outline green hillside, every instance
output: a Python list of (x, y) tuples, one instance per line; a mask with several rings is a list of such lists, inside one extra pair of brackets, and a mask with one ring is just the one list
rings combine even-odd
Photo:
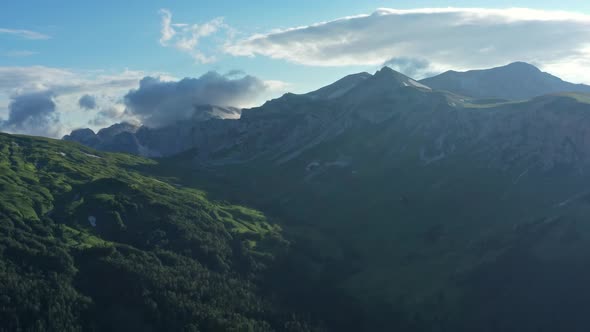
[(288, 252), (289, 244), (283, 237), (281, 228), (260, 212), (245, 207), (210, 201), (203, 192), (160, 181), (139, 171), (156, 162), (128, 155), (100, 153), (73, 143), (37, 138), (0, 134), (0, 331), (89, 331), (98, 330), (121, 331), (240, 331), (305, 330), (310, 316), (304, 317), (280, 305), (272, 288), (260, 286), (275, 264)]

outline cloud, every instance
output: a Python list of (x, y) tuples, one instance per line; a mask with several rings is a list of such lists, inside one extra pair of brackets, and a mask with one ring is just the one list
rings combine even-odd
[(79, 106), (83, 109), (90, 110), (96, 109), (97, 107), (96, 99), (93, 95), (86, 94), (81, 97), (80, 98), (78, 102)]
[(38, 54), (38, 52), (25, 50), (12, 50), (14, 51), (10, 51), (0, 52), (0, 55), (6, 57), (26, 57)]
[(9, 106), (9, 114), (8, 119), (0, 122), (0, 129), (7, 132), (42, 136), (59, 137), (63, 132), (63, 128), (59, 120), (59, 115), (56, 111), (56, 105), (53, 99), (53, 93), (50, 91), (41, 91), (13, 96)]
[(124, 101), (127, 108), (126, 112), (139, 117), (144, 124), (155, 127), (161, 126), (192, 117), (198, 105), (210, 104), (218, 106), (233, 106), (237, 107), (246, 106), (253, 103), (264, 93), (276, 87), (276, 83), (267, 83), (255, 77), (248, 75), (236, 78), (236, 72), (231, 72), (230, 76), (224, 75), (214, 72), (209, 72), (198, 78), (185, 78), (179, 81), (163, 81), (159, 78), (151, 77), (146, 77), (141, 80), (139, 88), (131, 91), (125, 96)]
[(387, 66), (408, 76), (413, 78), (420, 79), (438, 74), (437, 68), (433, 68), (429, 61), (419, 58), (414, 59), (405, 57), (399, 57), (397, 58), (393, 58), (385, 62), (382, 66)]
[(160, 45), (167, 47), (172, 47), (191, 56), (196, 62), (203, 63), (210, 63), (216, 60), (215, 56), (208, 55), (202, 50), (201, 39), (208, 37), (220, 32), (224, 32), (227, 34), (231, 34), (232, 29), (223, 22), (223, 18), (219, 17), (205, 23), (201, 24), (172, 23), (172, 13), (166, 9), (161, 9), (159, 12), (161, 16), (161, 36), (159, 40)]
[(29, 67), (0, 67), (0, 92), (5, 91), (17, 91), (21, 89), (34, 89), (41, 90), (50, 85), (58, 83), (66, 84), (77, 77), (77, 75), (71, 71), (64, 69), (55, 68), (40, 66), (31, 66)]
[(173, 38), (176, 33), (176, 31), (172, 28), (171, 23), (172, 15), (170, 11), (165, 9), (161, 9), (159, 12), (162, 18), (161, 27), (161, 33), (160, 44), (163, 46), (167, 46), (167, 42)]
[[(0, 118), (6, 118), (0, 130), (18, 133), (58, 137), (63, 131), (87, 125), (89, 117), (101, 118), (105, 122), (109, 116), (112, 122), (124, 120), (133, 121), (123, 116), (114, 116), (115, 112), (109, 111), (114, 108), (124, 110), (124, 105), (119, 104), (122, 97), (130, 90), (137, 87), (141, 79), (147, 75), (160, 75), (165, 79), (172, 79), (167, 75), (160, 73), (150, 73), (139, 71), (125, 70), (121, 72), (111, 72), (99, 70), (89, 70), (85, 71), (39, 66), (29, 67), (0, 67)], [(22, 125), (18, 121), (14, 120), (16, 115), (12, 115), (13, 104), (17, 106), (25, 100), (32, 100), (26, 96), (47, 96), (54, 105), (55, 112), (48, 113), (43, 111), (49, 109), (42, 103), (28, 103), (28, 108), (32, 113), (35, 107), (39, 107), (38, 114), (52, 114), (48, 118), (48, 126), (42, 126), (38, 120), (39, 129), (35, 128), (33, 119), (44, 119), (38, 116)], [(95, 107), (91, 109), (81, 108), (81, 98), (83, 105), (92, 106), (84, 95), (91, 95), (94, 99)]]
[(103, 127), (111, 125), (116, 122), (126, 121), (127, 122), (135, 123), (137, 122), (135, 118), (126, 117), (125, 112), (125, 106), (121, 104), (115, 104), (105, 108), (101, 108), (97, 113), (95, 117), (88, 122), (89, 125), (96, 127)]
[(392, 58), (423, 59), (429, 61), (431, 67), (440, 70), (450, 69), (463, 70), (501, 65), (517, 60), (530, 62), (571, 80), (590, 82), (590, 71), (579, 66), (590, 63), (590, 15), (556, 11), (535, 10), (519, 8), (501, 9), (459, 8), (426, 8), (409, 10), (379, 9), (371, 15), (358, 15), (301, 27), (279, 30), (264, 34), (257, 34), (244, 39), (226, 43), (223, 48), (226, 53), (236, 56), (255, 56), (259, 55), (306, 65), (323, 66), (380, 65)]
[(42, 40), (49, 39), (52, 38), (48, 35), (34, 31), (29, 30), (17, 29), (12, 29), (0, 28), (0, 34), (6, 34), (15, 36), (26, 39), (35, 40)]
[[(0, 119), (10, 117), (9, 104), (18, 96), (44, 92), (50, 95), (57, 114), (61, 114), (61, 126), (68, 130), (89, 125), (94, 129), (110, 124), (123, 121), (136, 123), (144, 120), (146, 124), (157, 125), (169, 123), (190, 115), (194, 104), (215, 104), (221, 106), (227, 105), (241, 107), (255, 106), (268, 98), (284, 93), (288, 85), (281, 81), (272, 80), (264, 81), (236, 70), (223, 75), (213, 72), (208, 73), (198, 78), (188, 78), (180, 80), (165, 73), (126, 70), (122, 72), (110, 72), (99, 70), (89, 70), (85, 71), (37, 66), (30, 67), (0, 67)], [(24, 126), (18, 132), (23, 133), (39, 134), (40, 132)], [(8, 131), (7, 126), (0, 130)]]

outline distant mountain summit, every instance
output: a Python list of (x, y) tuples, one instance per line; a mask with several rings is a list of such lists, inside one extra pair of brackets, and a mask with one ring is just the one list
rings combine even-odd
[(409, 77), (386, 66), (377, 71), (374, 75), (364, 72), (349, 75), (331, 84), (311, 92), (303, 95), (315, 99), (335, 99), (343, 96), (354, 90), (358, 87), (365, 90), (370, 90), (374, 92), (379, 91), (391, 91), (398, 88), (409, 87), (430, 90), (428, 86), (424, 85)]
[(391, 97), (400, 93), (408, 92), (406, 90), (415, 90), (423, 92), (428, 92), (432, 90), (431, 88), (407, 76), (388, 67), (383, 67), (372, 76), (356, 86), (346, 97), (346, 101), (354, 103), (370, 101), (386, 97)]
[(340, 97), (345, 94), (360, 83), (373, 76), (372, 75), (363, 71), (362, 73), (352, 74), (345, 77), (327, 86), (323, 87), (319, 89), (306, 94), (306, 95), (315, 99), (332, 99)]
[(550, 74), (543, 72), (533, 65), (523, 62), (515, 62), (505, 66), (481, 70), (472, 70), (464, 72), (450, 71), (419, 81), (433, 89), (449, 91), (464, 96), (476, 98), (499, 98), (511, 100), (523, 100), (547, 94), (563, 92), (575, 92), (590, 93), (590, 86), (582, 84), (576, 84), (570, 83)]

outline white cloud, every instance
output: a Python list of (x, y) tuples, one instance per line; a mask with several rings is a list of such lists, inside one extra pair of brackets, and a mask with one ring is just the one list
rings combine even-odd
[(174, 29), (173, 29), (171, 25), (171, 21), (172, 15), (170, 11), (165, 9), (162, 9), (158, 12), (160, 13), (162, 17), (161, 28), (161, 33), (160, 44), (163, 46), (167, 46), (167, 42), (174, 37), (175, 33), (176, 33)]
[(0, 28), (0, 34), (4, 34), (13, 35), (21, 38), (33, 40), (42, 40), (49, 39), (52, 38), (48, 35), (34, 31), (29, 30), (17, 29), (12, 29)]
[(211, 36), (219, 32), (224, 32), (230, 36), (232, 29), (223, 22), (223, 18), (219, 17), (205, 23), (201, 24), (172, 23), (172, 13), (166, 9), (161, 9), (159, 12), (161, 16), (161, 36), (159, 41), (162, 46), (167, 47), (172, 47), (182, 52), (189, 54), (196, 62), (203, 63), (210, 63), (216, 60), (215, 56), (207, 55), (201, 48), (200, 42), (203, 38)]
[(67, 83), (76, 78), (77, 75), (71, 71), (64, 69), (54, 68), (42, 66), (31, 66), (27, 67), (0, 67), (0, 93), (9, 93), (18, 92), (19, 90), (28, 89), (40, 90), (44, 89), (48, 86), (57, 83)]
[(145, 72), (126, 69), (120, 72), (97, 70), (75, 70), (64, 68), (58, 68), (42, 66), (36, 66), (16, 67), (8, 66), (6, 67), (0, 67), (0, 94), (17, 94), (28, 91), (51, 90), (60, 95), (91, 93), (98, 91), (102, 93), (106, 93), (126, 91), (137, 86), (140, 79), (147, 75), (157, 76), (161, 76), (165, 79), (174, 79), (174, 78), (162, 73)]
[(115, 122), (121, 122), (123, 121), (132, 123), (136, 123), (137, 119), (134, 117), (130, 117), (125, 114), (125, 106), (122, 104), (113, 104), (113, 105), (99, 109), (94, 118), (88, 121), (88, 125), (95, 127), (103, 127), (111, 125)]
[[(5, 119), (2, 131), (36, 134), (57, 137), (76, 127), (86, 126), (91, 112), (103, 118), (117, 114), (116, 120), (125, 120), (120, 114), (111, 110), (119, 109), (122, 96), (130, 90), (138, 86), (140, 79), (149, 74), (158, 76), (158, 73), (147, 73), (139, 71), (125, 70), (121, 72), (91, 71), (78, 71), (69, 69), (38, 66), (29, 67), (0, 67), (0, 122)], [(49, 96), (44, 98), (51, 101), (52, 105), (51, 112), (40, 112), (39, 114), (49, 114), (52, 121), (48, 121), (45, 126), (38, 126), (46, 117), (37, 116), (23, 123), (27, 125), (18, 125), (18, 121), (8, 125), (14, 117), (14, 105), (26, 105), (31, 114), (35, 114), (33, 109), (43, 103), (27, 102), (39, 100), (36, 96)], [(87, 94), (94, 94), (96, 106), (92, 111), (82, 109), (79, 104), (80, 98)], [(170, 76), (162, 75), (167, 80)]]
[(26, 57), (38, 54), (38, 52), (31, 51), (27, 50), (11, 50), (13, 51), (8, 51), (0, 52), (0, 55), (6, 57)]
[(155, 127), (163, 126), (194, 117), (201, 110), (196, 106), (205, 105), (236, 107), (244, 107), (256, 105), (261, 99), (270, 94), (275, 94), (286, 87), (285, 83), (278, 81), (264, 81), (249, 75), (241, 74), (237, 71), (232, 71), (224, 75), (211, 71), (197, 78), (187, 78), (177, 81), (163, 81), (159, 78), (145, 77), (140, 82), (139, 88), (129, 91), (123, 99), (126, 106), (126, 114), (135, 116), (148, 126)]
[[(11, 132), (37, 134), (59, 137), (72, 129), (89, 126), (94, 130), (110, 124), (123, 121), (136, 123), (147, 118), (144, 114), (128, 109), (129, 96), (134, 96), (143, 100), (147, 98), (147, 104), (140, 104), (141, 109), (156, 108), (159, 119), (174, 119), (174, 112), (180, 112), (193, 104), (205, 103), (241, 107), (255, 106), (267, 99), (286, 92), (287, 84), (280, 81), (264, 81), (239, 71), (232, 71), (224, 75), (214, 72), (210, 72), (198, 78), (187, 78), (180, 80), (164, 73), (125, 70), (121, 72), (111, 72), (99, 70), (86, 71), (38, 66), (30, 67), (0, 67), (0, 130)], [(33, 114), (28, 121), (15, 121), (14, 106), (25, 105), (18, 114)], [(91, 94), (93, 103), (80, 103), (81, 99)], [(149, 85), (140, 86), (140, 81), (154, 83)], [(50, 119), (46, 125), (40, 126), (45, 119)], [(134, 105), (137, 111), (138, 104), (136, 97)], [(45, 107), (39, 110), (34, 109), (40, 105)], [(138, 92), (144, 92), (150, 90), (140, 96)]]
[(568, 80), (590, 82), (590, 72), (587, 67), (590, 60), (590, 15), (560, 11), (549, 11), (520, 8), (498, 9), (464, 8), (431, 8), (404, 10), (382, 8), (369, 15), (358, 15), (301, 27), (273, 31), (266, 34), (257, 34), (241, 40), (228, 42), (223, 46), (226, 53), (236, 56), (255, 56), (260, 55), (306, 65), (323, 66), (380, 65), (393, 58), (428, 60), (430, 68), (464, 70), (502, 65), (516, 60), (530, 62)]

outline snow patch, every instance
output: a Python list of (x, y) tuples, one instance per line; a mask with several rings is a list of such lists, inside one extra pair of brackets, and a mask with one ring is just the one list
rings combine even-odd
[(554, 205), (554, 207), (558, 207), (560, 208), (565, 206), (575, 201), (588, 194), (588, 192), (586, 191), (572, 196), (563, 201), (560, 202)]
[(96, 222), (97, 220), (95, 216), (89, 216), (88, 219), (88, 221), (92, 227), (96, 227)]
[(82, 152), (85, 156), (92, 158), (102, 159), (102, 157), (92, 154), (90, 154)]
[[(409, 79), (409, 84), (410, 84), (415, 87), (421, 88), (423, 89), (432, 90), (431, 88), (418, 82), (411, 79)], [(405, 82), (404, 83), (405, 85)]]
[(443, 159), (446, 157), (446, 152), (442, 151), (437, 155), (431, 157), (427, 155), (426, 150), (425, 148), (421, 148), (420, 153), (420, 160), (424, 163), (424, 167), (425, 166)]
[(306, 167), (306, 171), (308, 171), (308, 172), (320, 166), (320, 163), (317, 161), (312, 161), (314, 162), (310, 162)]
[(520, 174), (513, 182), (513, 184), (517, 184), (521, 178), (528, 174), (529, 170), (528, 168)]

